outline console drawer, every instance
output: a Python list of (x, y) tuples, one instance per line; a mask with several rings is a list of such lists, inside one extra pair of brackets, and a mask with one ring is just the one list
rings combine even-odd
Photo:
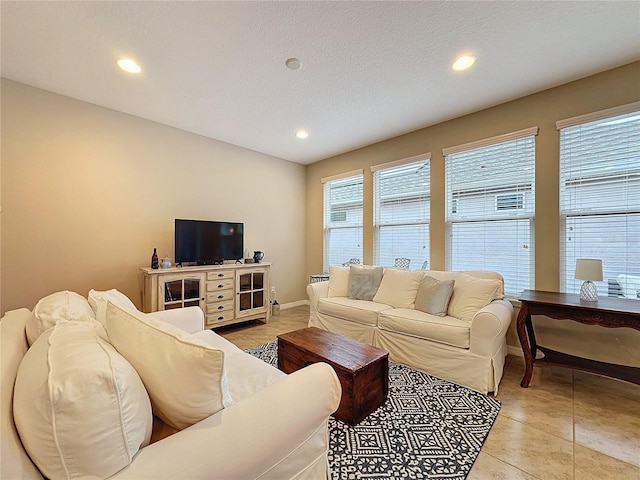
[(223, 270), (219, 271), (207, 272), (207, 278), (206, 276), (207, 281), (219, 280), (226, 279), (233, 279), (234, 277), (234, 271), (232, 270)]
[(214, 326), (215, 324), (234, 320), (234, 314), (233, 310), (225, 310), (227, 311), (222, 311), (209, 314), (209, 312), (206, 316), (206, 325), (209, 327)]
[(232, 289), (228, 289), (224, 290), (221, 290), (207, 293), (206, 298), (206, 303), (220, 302), (224, 301), (233, 300), (234, 297)]
[(230, 311), (233, 316), (233, 310), (234, 304), (232, 299), (227, 301), (218, 302), (210, 303), (206, 304), (206, 311), (207, 315), (225, 311)]
[(207, 281), (206, 286), (207, 292), (210, 292), (218, 290), (233, 289), (234, 281), (233, 277), (228, 279), (218, 279), (211, 281)]

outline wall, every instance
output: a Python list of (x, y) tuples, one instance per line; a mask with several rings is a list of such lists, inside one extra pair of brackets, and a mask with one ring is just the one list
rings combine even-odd
[(245, 248), (265, 251), (265, 261), (272, 262), (272, 284), (276, 286), (280, 304), (305, 299), (305, 167), (300, 165), (14, 82), (2, 78), (1, 258), (2, 312), (21, 307), (32, 308), (40, 297), (55, 291), (69, 289), (84, 295), (91, 289), (118, 288), (141, 306), (139, 267), (149, 265), (153, 248), (157, 247), (160, 256), (173, 256), (173, 218), (187, 218), (245, 222)]
[[(431, 248), (430, 269), (445, 269), (445, 171), (442, 149), (535, 126), (539, 127), (536, 144), (535, 289), (559, 291), (560, 283), (559, 259), (560, 255), (559, 191), (559, 136), (555, 121), (640, 100), (640, 61), (624, 66), (429, 127), (310, 165), (307, 174), (307, 273), (318, 273), (322, 271), (323, 206), (321, 178), (357, 169), (364, 169), (364, 263), (371, 263), (373, 256), (373, 194), (371, 166), (431, 152), (431, 201), (430, 240)], [(631, 329), (608, 330), (573, 324), (568, 329), (576, 332), (573, 338), (584, 336), (597, 342), (598, 347), (587, 347), (595, 355), (640, 365), (639, 338)], [(549, 347), (565, 342), (566, 335), (561, 334), (561, 340), (554, 336), (554, 329), (544, 328), (541, 341), (548, 339)], [(509, 332), (508, 344), (519, 350), (519, 344), (513, 329)], [(575, 351), (584, 347), (576, 344)]]

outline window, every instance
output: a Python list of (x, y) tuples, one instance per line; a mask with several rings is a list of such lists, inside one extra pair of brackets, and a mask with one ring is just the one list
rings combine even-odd
[(410, 258), (409, 269), (419, 269), (429, 258), (430, 179), (430, 153), (418, 157), (373, 167), (374, 209), (374, 263), (378, 265), (393, 266), (396, 258)]
[(490, 270), (500, 272), (504, 278), (506, 295), (517, 295), (525, 289), (532, 288), (534, 275), (534, 257), (533, 240), (534, 236), (535, 152), (535, 138), (537, 127), (443, 150), (445, 156), (447, 241), (446, 248), (447, 266), (449, 270)]
[(623, 295), (630, 298), (640, 298), (640, 101), (634, 104), (557, 122), (560, 133), (560, 198), (561, 220), (561, 284), (565, 292), (578, 293), (583, 280), (574, 279), (576, 258), (595, 258), (603, 260), (603, 282), (596, 282), (600, 296), (613, 295)]
[(342, 175), (323, 179), (324, 187), (324, 248), (323, 265), (324, 271), (328, 272), (329, 265), (341, 265), (348, 262), (352, 259), (362, 260), (363, 214), (363, 175), (361, 170)]

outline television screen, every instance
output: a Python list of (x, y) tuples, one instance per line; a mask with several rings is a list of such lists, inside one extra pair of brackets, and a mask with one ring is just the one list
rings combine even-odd
[(194, 220), (175, 219), (175, 264), (193, 263), (200, 265), (208, 265), (220, 263), (225, 260), (235, 260), (243, 258), (243, 223)]

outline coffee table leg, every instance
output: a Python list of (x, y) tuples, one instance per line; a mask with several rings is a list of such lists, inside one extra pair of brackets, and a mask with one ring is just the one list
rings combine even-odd
[(533, 344), (535, 344), (535, 339), (531, 322), (531, 317), (528, 311), (528, 305), (523, 301), (517, 319), (517, 331), (519, 340), (523, 351), (525, 362), (525, 372), (520, 384), (522, 388), (527, 388), (529, 385), (532, 377), (533, 369), (533, 359), (532, 346), (529, 342), (529, 332), (531, 332), (531, 339)]

